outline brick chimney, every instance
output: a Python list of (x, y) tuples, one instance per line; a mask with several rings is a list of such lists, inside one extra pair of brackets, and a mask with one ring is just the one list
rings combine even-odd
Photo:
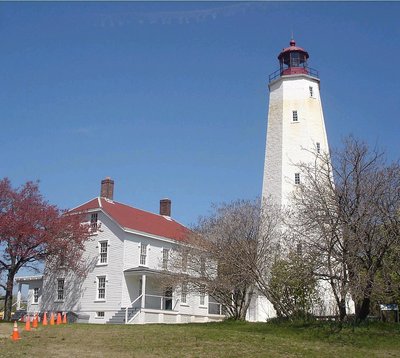
[(171, 215), (171, 200), (166, 198), (160, 200), (160, 215), (166, 216), (170, 217)]
[(107, 177), (101, 181), (101, 191), (100, 196), (108, 199), (113, 200), (114, 182), (110, 177)]

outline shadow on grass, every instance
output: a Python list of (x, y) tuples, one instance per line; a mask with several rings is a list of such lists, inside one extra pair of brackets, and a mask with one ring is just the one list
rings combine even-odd
[(313, 320), (296, 320), (292, 321), (279, 319), (275, 319), (268, 322), (262, 323), (254, 323), (242, 321), (225, 320), (224, 322), (216, 323), (208, 323), (207, 326), (228, 330), (244, 332), (255, 334), (277, 336), (284, 337), (292, 340), (303, 341), (333, 343), (343, 346), (348, 345), (356, 347), (369, 347), (373, 348), (381, 345), (387, 347), (399, 347), (398, 343), (400, 336), (400, 324), (396, 323), (370, 322), (366, 321), (361, 323), (348, 322), (342, 323), (332, 321), (328, 322)]

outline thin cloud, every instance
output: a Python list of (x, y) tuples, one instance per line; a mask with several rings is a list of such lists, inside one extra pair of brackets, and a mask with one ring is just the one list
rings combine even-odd
[(256, 10), (265, 9), (266, 4), (260, 3), (238, 3), (240, 4), (226, 5), (205, 9), (194, 10), (170, 11), (144, 12), (129, 12), (109, 14), (103, 14), (99, 15), (100, 26), (105, 27), (120, 27), (132, 24), (159, 24), (163, 25), (174, 24), (187, 24), (200, 23), (221, 18), (231, 17), (245, 13), (250, 10), (252, 11)]

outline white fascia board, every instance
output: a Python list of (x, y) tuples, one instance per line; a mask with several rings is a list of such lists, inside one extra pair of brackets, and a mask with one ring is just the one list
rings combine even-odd
[(23, 276), (15, 277), (15, 281), (18, 283), (34, 281), (38, 281), (43, 279), (44, 275), (38, 275), (36, 276)]
[(179, 243), (179, 241), (163, 237), (156, 235), (135, 230), (128, 228), (121, 228), (128, 233), (136, 234), (137, 235), (146, 237), (162, 241), (170, 243)]

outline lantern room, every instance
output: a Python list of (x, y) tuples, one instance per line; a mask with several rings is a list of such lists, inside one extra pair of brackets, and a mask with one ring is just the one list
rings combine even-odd
[(306, 74), (309, 74), (307, 63), (309, 56), (307, 52), (302, 48), (296, 46), (296, 42), (292, 39), (290, 42), (290, 46), (282, 50), (278, 57), (280, 65), (280, 75)]

